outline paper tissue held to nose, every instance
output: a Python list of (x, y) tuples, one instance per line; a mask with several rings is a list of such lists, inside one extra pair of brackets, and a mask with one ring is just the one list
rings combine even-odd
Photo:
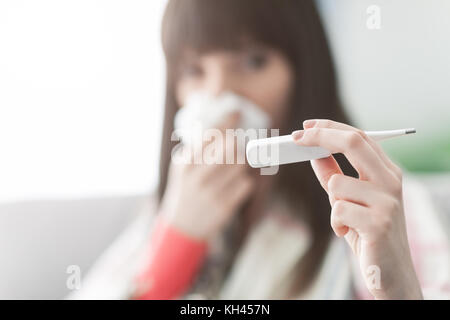
[(252, 129), (267, 129), (270, 125), (270, 117), (259, 107), (247, 99), (231, 92), (225, 92), (217, 96), (215, 96), (202, 92), (198, 92), (189, 96), (186, 103), (176, 114), (174, 120), (174, 126), (177, 134), (185, 144), (193, 141), (195, 135), (195, 131), (199, 126), (202, 131), (211, 128), (217, 125), (229, 114), (235, 111), (240, 111), (240, 119), (237, 127), (245, 130)]

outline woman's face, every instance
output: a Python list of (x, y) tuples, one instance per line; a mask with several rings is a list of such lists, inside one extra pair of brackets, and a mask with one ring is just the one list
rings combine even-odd
[(192, 51), (186, 51), (178, 73), (178, 80), (176, 84), (176, 97), (179, 105), (183, 106), (188, 96), (195, 91), (205, 91), (216, 96), (224, 91), (231, 91), (248, 99), (260, 107), (271, 117), (272, 127), (279, 128), (283, 122), (285, 114), (293, 80), (293, 73), (287, 60), (279, 51), (253, 47), (236, 51), (215, 51), (199, 55)]

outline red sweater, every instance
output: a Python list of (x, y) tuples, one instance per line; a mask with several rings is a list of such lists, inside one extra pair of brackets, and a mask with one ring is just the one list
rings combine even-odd
[(195, 239), (177, 229), (162, 219), (159, 219), (152, 234), (150, 246), (152, 254), (148, 266), (143, 273), (139, 275), (138, 280), (139, 294), (134, 298), (141, 299), (161, 300), (166, 299), (177, 299), (189, 288), (199, 268), (202, 264), (207, 251), (207, 245), (206, 241)]

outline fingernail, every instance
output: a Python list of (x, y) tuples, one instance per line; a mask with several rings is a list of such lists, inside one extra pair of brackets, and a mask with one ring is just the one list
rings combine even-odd
[(295, 130), (297, 131), (293, 131), (292, 134), (291, 134), (294, 140), (298, 140), (301, 139), (304, 133), (304, 130)]
[(316, 122), (316, 120), (305, 120), (303, 123), (303, 127), (305, 128), (309, 128), (314, 126)]

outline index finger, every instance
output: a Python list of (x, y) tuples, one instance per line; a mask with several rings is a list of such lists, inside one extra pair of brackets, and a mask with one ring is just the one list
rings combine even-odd
[(380, 157), (380, 158), (385, 164), (388, 168), (392, 170), (394, 174), (399, 174), (399, 169), (398, 168), (385, 153), (379, 144), (375, 141), (365, 134), (365, 132), (361, 130), (350, 125), (331, 120), (327, 119), (311, 119), (303, 121), (303, 126), (305, 129), (315, 127), (340, 129), (350, 131), (355, 131), (359, 133), (364, 138)]
[(343, 153), (347, 158), (351, 164), (357, 171), (361, 179), (366, 180), (379, 181), (384, 179), (382, 172), (386, 172), (386, 166), (381, 160), (379, 156), (375, 151), (357, 131), (350, 131), (337, 129), (313, 127), (308, 129), (298, 131), (293, 137), (295, 144), (307, 146), (320, 146), (325, 148), (334, 153)]

